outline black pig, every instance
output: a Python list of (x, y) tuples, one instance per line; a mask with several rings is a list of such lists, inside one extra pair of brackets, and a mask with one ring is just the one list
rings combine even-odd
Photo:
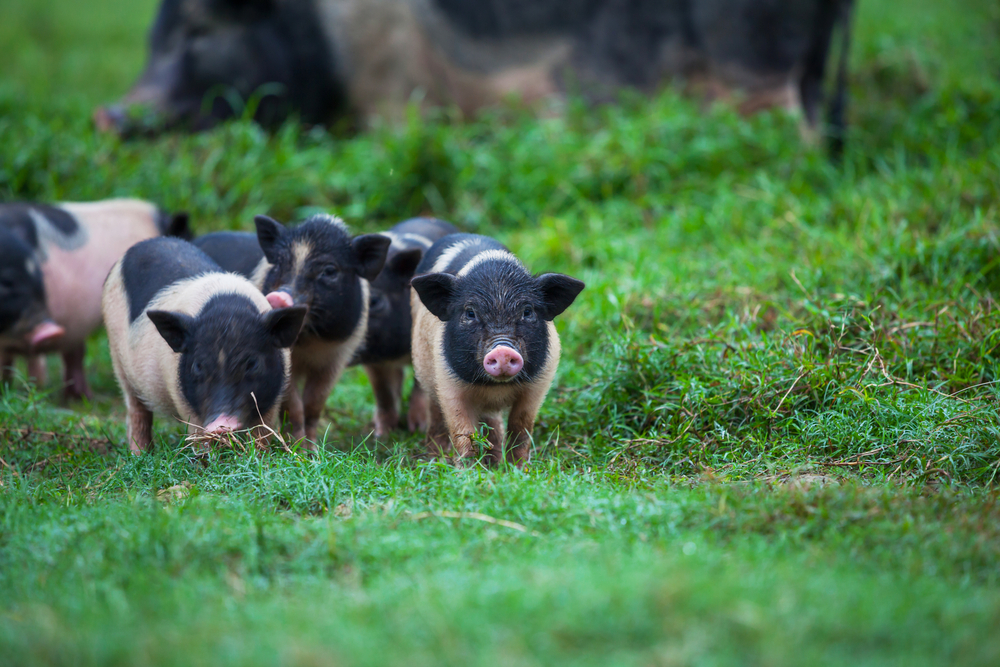
[[(383, 234), (391, 239), (385, 266), (370, 287), (368, 326), (367, 335), (353, 362), (362, 364), (371, 384), (376, 403), (374, 418), (374, 432), (377, 437), (385, 437), (398, 426), (405, 366), (410, 364), (411, 313), (410, 302), (410, 281), (424, 253), (436, 240), (458, 231), (451, 223), (432, 218), (415, 218), (399, 223)], [(411, 393), (407, 423), (410, 431), (425, 430), (427, 423), (427, 400), (417, 381)]]
[(563, 274), (544, 274), (534, 278), (504, 246), (490, 237), (455, 233), (436, 242), (424, 256), (411, 283), (413, 320), (412, 351), (415, 374), (430, 399), (429, 437), (437, 454), (446, 451), (449, 438), (459, 460), (472, 454), (472, 436), (481, 422), (489, 427), (490, 456), (495, 463), (504, 460), (505, 432), (501, 414), (509, 410), (508, 427), (511, 441), (505, 458), (521, 466), (527, 461), (535, 419), (557, 369), (561, 343), (552, 320), (570, 306), (585, 284)]
[(289, 380), (290, 362), (289, 348), (295, 341), (305, 316), (305, 307), (272, 309), (260, 291), (246, 279), (225, 271), (192, 244), (179, 239), (157, 238), (136, 244), (114, 265), (105, 284), (102, 302), (113, 366), (127, 406), (127, 437), (132, 453), (147, 451), (152, 441), (152, 417), (155, 412), (171, 415), (211, 434), (274, 425), (280, 402)]

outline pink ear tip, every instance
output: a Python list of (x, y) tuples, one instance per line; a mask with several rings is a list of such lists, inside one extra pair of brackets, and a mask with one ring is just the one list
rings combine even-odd
[(281, 291), (269, 292), (265, 297), (270, 305), (275, 309), (278, 309), (290, 307), (294, 305), (294, 300), (289, 293)]

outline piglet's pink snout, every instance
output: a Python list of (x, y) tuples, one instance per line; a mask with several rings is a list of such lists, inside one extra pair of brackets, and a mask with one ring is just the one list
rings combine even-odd
[(220, 434), (241, 429), (242, 427), (239, 419), (233, 416), (227, 415), (221, 415), (204, 427), (205, 432), (212, 434)]
[(53, 322), (47, 320), (35, 327), (30, 334), (30, 342), (31, 346), (35, 347), (43, 343), (51, 341), (64, 335), (65, 331), (64, 328)]
[(496, 347), (485, 356), (483, 363), (484, 368), (491, 376), (499, 378), (512, 377), (516, 375), (523, 368), (523, 359), (517, 351), (509, 347), (501, 345)]
[(275, 291), (267, 294), (265, 298), (274, 309), (286, 308), (294, 305), (294, 301), (291, 295), (283, 291)]

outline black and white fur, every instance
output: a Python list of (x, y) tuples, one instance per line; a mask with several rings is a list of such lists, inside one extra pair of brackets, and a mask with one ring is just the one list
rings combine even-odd
[(147, 450), (152, 443), (152, 413), (166, 414), (213, 433), (275, 424), (280, 401), (288, 384), (291, 363), (289, 349), (299, 332), (305, 315), (305, 308), (273, 309), (259, 290), (243, 277), (225, 271), (192, 244), (179, 239), (157, 238), (134, 245), (112, 269), (106, 282), (102, 302), (113, 366), (128, 409), (128, 443), (134, 454)]
[[(505, 436), (502, 414), (508, 411), (507, 428), (511, 439), (505, 458), (520, 465), (528, 460), (530, 440), (536, 416), (555, 375), (560, 354), (559, 338), (552, 320), (571, 304), (585, 284), (561, 273), (532, 276), (512, 253), (491, 237), (457, 233), (440, 239), (425, 254), (413, 279), (411, 301), (413, 317), (412, 352), (415, 374), (430, 401), (429, 436), (437, 453), (445, 452), (449, 439), (459, 459), (472, 455), (472, 436), (482, 422), (489, 427), (490, 456), (495, 463), (504, 460)], [(503, 349), (519, 362), (516, 372), (498, 376), (486, 371), (490, 356)]]
[(343, 221), (333, 215), (313, 215), (297, 226), (287, 227), (265, 215), (255, 217), (257, 248), (253, 247), (253, 235), (230, 232), (203, 236), (195, 242), (225, 268), (245, 275), (277, 306), (307, 306), (308, 312), (301, 333), (292, 351), (292, 383), (284, 404), (295, 439), (307, 438), (306, 448), (313, 447), (318, 435), (318, 422), (330, 392), (364, 340), (368, 324), (370, 281), (374, 280), (384, 265), (390, 238), (376, 234), (352, 236)]
[[(6, 377), (14, 354), (27, 355), (29, 375), (42, 385), (45, 379), (44, 352), (62, 353), (65, 370), (64, 392), (67, 398), (91, 397), (84, 370), (85, 340), (101, 324), (101, 293), (104, 280), (113, 265), (133, 243), (160, 235), (189, 236), (187, 214), (168, 215), (150, 203), (134, 199), (111, 199), (102, 201), (47, 204), (20, 202), (0, 204), (0, 359)], [(40, 327), (59, 328), (63, 333), (32, 344)]]
[[(454, 225), (440, 219), (421, 217), (404, 221), (381, 233), (391, 239), (385, 266), (370, 286), (368, 328), (364, 344), (359, 349), (352, 363), (362, 364), (371, 384), (376, 404), (374, 416), (374, 432), (377, 437), (387, 437), (399, 424), (405, 367), (411, 364), (410, 346), (412, 321), (410, 302), (410, 282), (423, 255), (436, 240), (458, 231)], [(407, 425), (410, 431), (425, 430), (427, 425), (427, 400), (418, 382), (415, 382), (410, 397)]]

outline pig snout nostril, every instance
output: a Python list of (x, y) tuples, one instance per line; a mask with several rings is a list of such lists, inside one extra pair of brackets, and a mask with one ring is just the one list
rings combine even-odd
[(484, 368), (491, 376), (499, 378), (509, 378), (514, 376), (520, 371), (523, 366), (523, 359), (519, 353), (511, 347), (503, 346), (497, 346), (486, 355), (483, 364)]

